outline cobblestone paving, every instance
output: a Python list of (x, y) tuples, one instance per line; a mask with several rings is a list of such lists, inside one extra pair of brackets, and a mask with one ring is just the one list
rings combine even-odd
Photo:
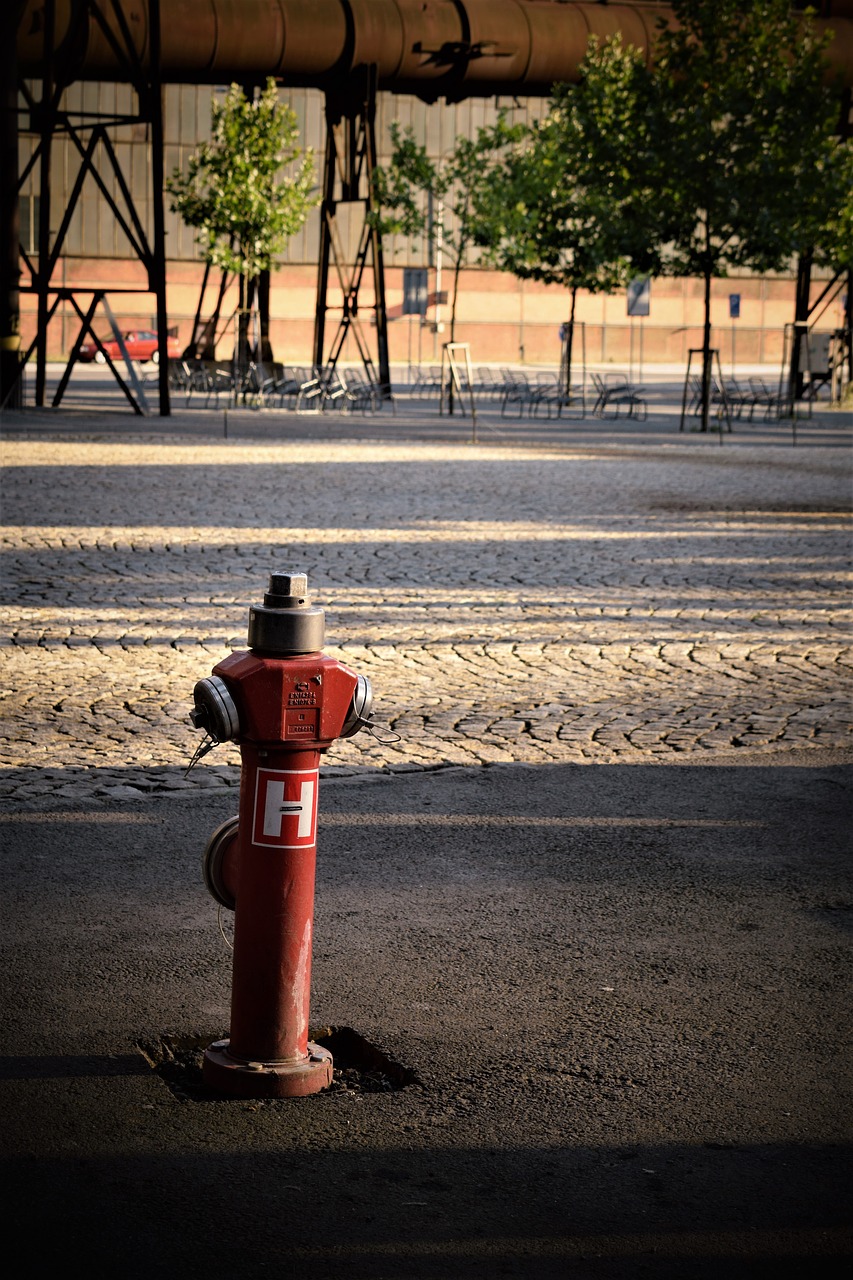
[(327, 608), (328, 651), (372, 678), (379, 721), (401, 735), (393, 744), (362, 734), (328, 753), (326, 771), (341, 773), (511, 762), (672, 760), (721, 750), (850, 745), (849, 462), (842, 450), (702, 446), (558, 448), (389, 443), (213, 444), (129, 436), (123, 442), (7, 441), (3, 507), (2, 685), (6, 730), (0, 761), (5, 792), (17, 800), (146, 794), (236, 785), (238, 753), (222, 746), (185, 778), (184, 769), (198, 737), (186, 721), (194, 682), (244, 639), (248, 604), (259, 599), (272, 568), (307, 570), (314, 597)]

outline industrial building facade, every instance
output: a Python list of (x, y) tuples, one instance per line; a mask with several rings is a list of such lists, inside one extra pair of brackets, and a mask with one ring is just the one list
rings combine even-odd
[[(79, 187), (79, 143), (60, 131), (52, 139), (50, 150), (50, 226), (53, 233), (63, 223), (69, 198), (76, 202), (63, 230), (52, 283), (58, 290), (103, 290), (121, 327), (155, 328), (156, 300), (146, 292), (146, 271), (99, 186), (99, 180), (117, 206), (128, 192), (141, 225), (152, 242), (154, 199), (151, 131), (136, 105), (137, 91), (121, 79), (80, 78), (64, 89), (60, 110), (79, 120), (110, 120), (110, 163), (100, 163), (94, 147), (92, 170)], [(456, 339), (469, 344), (474, 362), (552, 364), (560, 358), (560, 330), (570, 307), (566, 291), (482, 268), (474, 260), (460, 276)], [(629, 317), (625, 290), (605, 296), (579, 293), (577, 311), (586, 359), (591, 363), (623, 362), (641, 342), (645, 361), (682, 362), (701, 341), (702, 283), (696, 279), (665, 278), (652, 280), (648, 316)], [(386, 237), (383, 248), (388, 351), (393, 365), (429, 363), (439, 360), (449, 321), (450, 262), (441, 254), (439, 225), (450, 213), (435, 209), (430, 232), (415, 242)], [(388, 156), (390, 123), (410, 125), (435, 159), (450, 151), (456, 138), (494, 122), (501, 107), (515, 120), (530, 120), (548, 110), (541, 84), (532, 95), (487, 95), (488, 82), (458, 94), (458, 101), (408, 88), (403, 64), (389, 75), (401, 93), (380, 89), (376, 97), (376, 140), (379, 164)], [(743, 274), (714, 282), (712, 301), (713, 340), (723, 360), (750, 363), (782, 360), (784, 328), (795, 317), (796, 263), (788, 274), (772, 277)], [(321, 213), (315, 208), (302, 231), (292, 238), (270, 280), (269, 336), (275, 358), (283, 363), (310, 364), (318, 304), (318, 257), (321, 251)], [(189, 153), (210, 134), (211, 102), (228, 84), (192, 83), (194, 76), (183, 71), (162, 83), (163, 173), (185, 168)], [(192, 338), (204, 270), (193, 234), (167, 206), (165, 216), (166, 301), (169, 325), (184, 345)], [(38, 259), (41, 171), (33, 161), (38, 144), (37, 122), (28, 132), (26, 100), (20, 98), (19, 172), (26, 175), (19, 194), (20, 243), (32, 263)], [(297, 115), (302, 145), (315, 152), (318, 190), (322, 184), (327, 124), (324, 89), (308, 85), (278, 90)], [(540, 0), (499, 0), (505, 18), (522, 10), (546, 24), (571, 9), (589, 11), (596, 21), (651, 22), (656, 5), (559, 6)], [(47, 356), (65, 359), (80, 331), (79, 315), (65, 298), (58, 302), (47, 327)], [(429, 303), (425, 317), (404, 314), (404, 270), (427, 268)], [(356, 204), (340, 208), (338, 229), (345, 257), (354, 259), (364, 223), (364, 208)], [(842, 291), (837, 288), (810, 322), (830, 332), (843, 324)], [(28, 348), (39, 324), (35, 294), (21, 293), (21, 348)], [(358, 300), (361, 323), (369, 326), (374, 298), (371, 277), (365, 274)], [(324, 299), (329, 317), (342, 309), (343, 293), (331, 273)], [(347, 7), (370, 33), (371, 6), (364, 0), (347, 0)], [(269, 11), (303, 18), (299, 0), (276, 0)], [(473, 33), (479, 11), (493, 12), (482, 0), (470, 0), (468, 21)], [(231, 282), (221, 311), (225, 318), (237, 307), (236, 283)], [(211, 279), (200, 314), (210, 313), (218, 282)], [(217, 356), (228, 358), (234, 333), (226, 327)], [(546, 75), (547, 41), (539, 40), (540, 80)], [(408, 21), (409, 0), (393, 0), (393, 9)], [(441, 20), (454, 7), (438, 0), (431, 6)], [(264, 82), (262, 74), (240, 77), (249, 89)], [(811, 289), (816, 298), (826, 284), (817, 271)], [(348, 338), (339, 358), (357, 359)], [(220, 0), (223, 22), (234, 5)], [(30, 106), (43, 88), (33, 81)], [(332, 14), (339, 0), (322, 0)], [(27, 11), (41, 12), (32, 0)]]

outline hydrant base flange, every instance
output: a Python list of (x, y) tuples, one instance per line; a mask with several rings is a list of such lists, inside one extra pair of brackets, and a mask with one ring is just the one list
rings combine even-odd
[(308, 1042), (308, 1057), (302, 1061), (270, 1063), (252, 1062), (232, 1057), (228, 1051), (230, 1042), (223, 1040), (212, 1043), (204, 1053), (203, 1074), (206, 1085), (216, 1092), (244, 1098), (277, 1098), (306, 1096), (320, 1091), (332, 1083), (333, 1072), (332, 1053), (318, 1045)]

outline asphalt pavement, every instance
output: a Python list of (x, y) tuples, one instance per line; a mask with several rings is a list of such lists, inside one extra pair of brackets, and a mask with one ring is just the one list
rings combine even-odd
[[(722, 440), (679, 431), (670, 396), (647, 421), (501, 424), (437, 423), (435, 405), (407, 404), (367, 419), (236, 414), (195, 410), (165, 423), (86, 409), (3, 415), (4, 667), (4, 1137), (10, 1266), (35, 1278), (69, 1265), (130, 1278), (215, 1269), (338, 1278), (842, 1276), (851, 1264), (850, 869), (849, 417), (824, 411), (799, 424), (744, 424)], [(196, 737), (186, 719), (194, 682), (245, 637), (246, 614), (273, 568), (302, 569), (328, 613), (329, 651), (373, 680), (381, 729), (330, 750), (322, 771), (312, 1004), (313, 1033), (331, 1044), (339, 1070), (331, 1092), (296, 1101), (226, 1101), (205, 1094), (197, 1067), (201, 1048), (229, 1028), (231, 916), (208, 897), (199, 868), (208, 834), (237, 808), (238, 756), (223, 746), (185, 776)]]

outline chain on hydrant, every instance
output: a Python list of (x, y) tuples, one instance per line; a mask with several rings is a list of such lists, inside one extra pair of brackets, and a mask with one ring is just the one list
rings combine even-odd
[(230, 1039), (210, 1044), (204, 1056), (204, 1080), (216, 1091), (243, 1097), (303, 1096), (324, 1088), (332, 1079), (332, 1054), (308, 1040), (319, 768), (320, 756), (337, 738), (348, 737), (371, 723), (372, 692), (369, 681), (323, 653), (325, 618), (323, 609), (309, 603), (305, 573), (273, 573), (263, 604), (249, 608), (248, 652), (235, 652), (195, 685), (192, 723), (206, 731), (211, 744), (233, 740), (240, 745), (242, 767), (238, 816), (223, 824), (210, 838), (204, 856), (204, 879), (216, 901), (235, 910)]

